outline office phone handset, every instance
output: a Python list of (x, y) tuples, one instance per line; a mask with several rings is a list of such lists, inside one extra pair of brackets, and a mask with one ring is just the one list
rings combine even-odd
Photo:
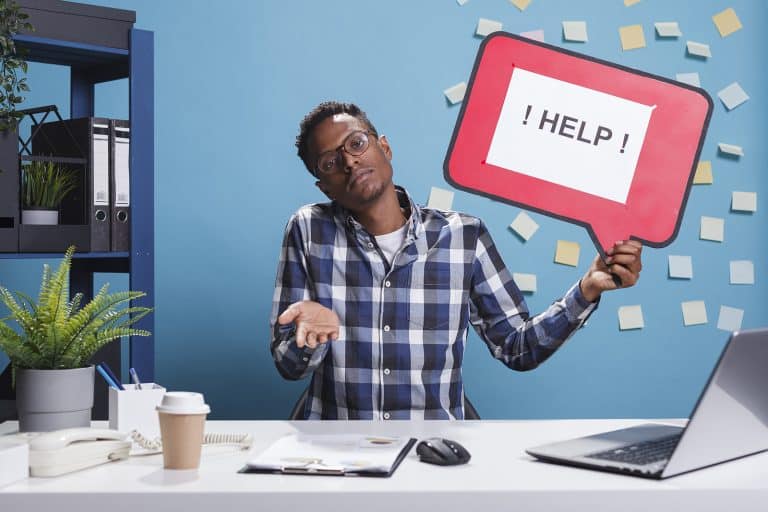
[[(105, 463), (128, 458), (131, 454), (132, 441), (150, 452), (143, 453), (147, 455), (162, 452), (162, 446), (159, 439), (149, 440), (134, 430), (130, 435), (113, 430), (89, 428), (72, 428), (35, 435), (29, 440), (30, 456), (29, 454), (30, 476), (37, 477), (53, 477)], [(243, 449), (251, 448), (252, 438), (251, 434), (220, 434), (215, 433), (204, 436), (203, 444), (234, 444)]]

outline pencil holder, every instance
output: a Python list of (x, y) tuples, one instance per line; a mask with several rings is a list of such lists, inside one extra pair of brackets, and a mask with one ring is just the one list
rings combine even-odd
[(135, 429), (144, 436), (151, 439), (160, 436), (159, 422), (156, 407), (162, 400), (163, 396), (166, 392), (165, 388), (154, 383), (142, 383), (142, 389), (138, 389), (132, 384), (123, 384), (125, 390), (109, 389), (109, 428), (127, 433)]

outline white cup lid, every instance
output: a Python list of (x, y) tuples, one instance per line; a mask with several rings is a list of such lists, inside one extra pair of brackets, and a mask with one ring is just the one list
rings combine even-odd
[(161, 404), (156, 407), (158, 412), (169, 414), (208, 414), (210, 411), (210, 407), (204, 403), (204, 399), (202, 394), (193, 392), (168, 392), (164, 394)]

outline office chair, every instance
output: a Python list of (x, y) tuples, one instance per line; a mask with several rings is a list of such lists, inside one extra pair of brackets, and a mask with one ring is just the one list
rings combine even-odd
[[(303, 412), (308, 393), (308, 388), (306, 388), (301, 395), (290, 413), (289, 420), (302, 420)], [(465, 394), (464, 399), (464, 406), (465, 420), (479, 420), (480, 418), (478, 413)]]

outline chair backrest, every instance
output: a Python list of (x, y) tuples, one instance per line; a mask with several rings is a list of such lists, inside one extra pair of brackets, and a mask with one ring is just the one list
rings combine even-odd
[[(304, 409), (308, 394), (308, 388), (306, 388), (301, 395), (294, 406), (289, 417), (290, 420), (303, 420)], [(464, 410), (465, 420), (479, 420), (480, 416), (465, 394), (464, 399)]]

